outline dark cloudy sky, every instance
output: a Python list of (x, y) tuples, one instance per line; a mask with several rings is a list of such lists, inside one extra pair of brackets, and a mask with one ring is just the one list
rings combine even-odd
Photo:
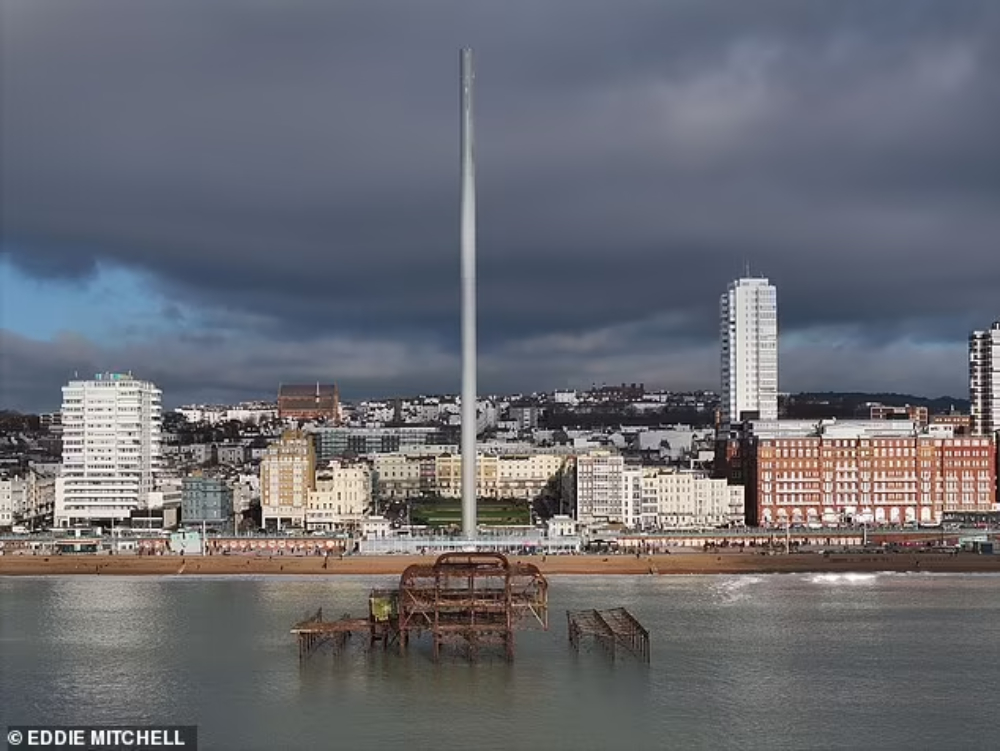
[(747, 262), (779, 286), (782, 389), (888, 390), (963, 396), (967, 389), (966, 336), (1000, 316), (1000, 9), (997, 0), (453, 0), (85, 0), (0, 0), (0, 201), (0, 406), (51, 410), (71, 374), (128, 369), (161, 385), (168, 403), (271, 395), (280, 381), (338, 381), (348, 397), (458, 388), (458, 47), (471, 44), (477, 56), (481, 385), (484, 390), (532, 390), (626, 380), (673, 388), (717, 387), (718, 296)]

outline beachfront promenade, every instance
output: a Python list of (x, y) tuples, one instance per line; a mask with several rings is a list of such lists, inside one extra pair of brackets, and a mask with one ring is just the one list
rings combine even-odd
[[(918, 552), (761, 554), (735, 551), (726, 551), (661, 555), (602, 555), (512, 556), (510, 560), (535, 563), (544, 575), (659, 575), (880, 572), (973, 573), (1000, 573), (1000, 555), (927, 551)], [(0, 555), (0, 575), (215, 575), (400, 575), (406, 567), (414, 563), (433, 564), (434, 556), (302, 556), (191, 556), (169, 555), (154, 556), (77, 554), (73, 555)]]
[[(509, 556), (537, 564), (544, 574), (684, 574), (873, 571), (1000, 572), (1000, 555), (990, 555), (997, 531), (980, 529), (946, 530), (941, 528), (916, 530), (812, 530), (744, 529), (689, 531), (639, 535), (622, 533), (600, 542), (599, 552), (581, 553), (560, 545), (539, 546), (533, 536), (514, 538), (487, 536), (475, 543), (485, 551), (501, 544)], [(0, 536), (0, 575), (63, 574), (183, 575), (284, 574), (324, 575), (341, 574), (400, 574), (410, 563), (432, 561), (444, 542), (453, 548), (469, 544), (453, 538), (409, 538), (406, 545), (386, 544), (384, 553), (376, 546), (366, 555), (355, 554), (354, 542), (346, 538), (306, 537), (202, 537), (185, 532), (182, 536), (129, 538), (92, 537), (67, 539), (51, 535)]]

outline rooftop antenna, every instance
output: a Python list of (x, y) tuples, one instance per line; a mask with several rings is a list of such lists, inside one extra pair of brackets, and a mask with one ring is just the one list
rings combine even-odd
[(745, 278), (752, 278), (751, 273), (751, 264), (748, 258), (745, 262)]
[(477, 536), (477, 445), (477, 354), (476, 331), (476, 214), (473, 103), (473, 85), (474, 81), (473, 52), (471, 48), (463, 48), (460, 52), (460, 81), (461, 217), (460, 232), (461, 244), (462, 341), (461, 431), (462, 478), (461, 482), (462, 504), (462, 534), (465, 539), (472, 540)]

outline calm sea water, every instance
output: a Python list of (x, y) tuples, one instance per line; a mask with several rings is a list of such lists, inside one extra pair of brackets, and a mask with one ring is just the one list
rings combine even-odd
[[(498, 659), (470, 665), (457, 658), (434, 665), (425, 645), (404, 658), (352, 648), (341, 657), (320, 653), (300, 668), (289, 626), (320, 604), (328, 614), (363, 613), (368, 589), (395, 581), (395, 577), (267, 578), (0, 578), (0, 724), (198, 724), (202, 749), (231, 750), (334, 748), (353, 749), (546, 749), (550, 750), (699, 748), (782, 749), (910, 749), (995, 747), (1000, 737), (1000, 577), (878, 574), (685, 577), (552, 577), (550, 632), (519, 634), (517, 660), (511, 666)], [(628, 606), (653, 631), (651, 666), (625, 661), (613, 664), (597, 649), (576, 656), (567, 645), (566, 608)]]

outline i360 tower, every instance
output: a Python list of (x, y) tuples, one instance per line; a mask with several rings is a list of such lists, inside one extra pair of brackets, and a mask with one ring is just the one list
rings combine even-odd
[(461, 406), (462, 504), (462, 531), (464, 539), (471, 540), (477, 536), (477, 399), (476, 284), (476, 215), (473, 113), (473, 54), (471, 48), (463, 48), (460, 52), (461, 191), (461, 276), (462, 298), (462, 373)]

